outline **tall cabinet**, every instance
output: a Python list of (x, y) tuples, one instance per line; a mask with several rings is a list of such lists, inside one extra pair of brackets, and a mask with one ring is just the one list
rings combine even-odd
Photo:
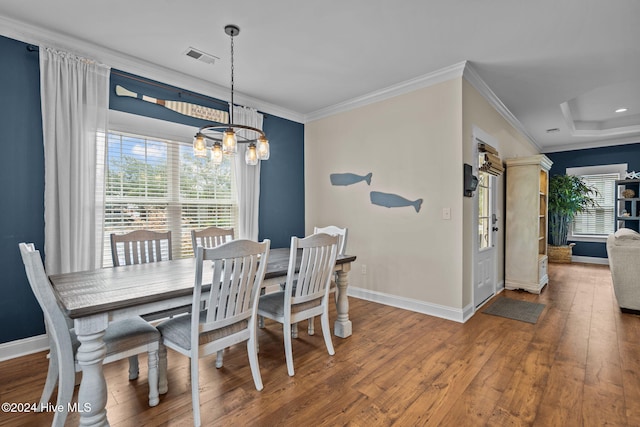
[(521, 289), (538, 294), (548, 282), (547, 265), (548, 195), (549, 171), (553, 162), (544, 155), (531, 156), (506, 159), (506, 198), (505, 263), (505, 289)]

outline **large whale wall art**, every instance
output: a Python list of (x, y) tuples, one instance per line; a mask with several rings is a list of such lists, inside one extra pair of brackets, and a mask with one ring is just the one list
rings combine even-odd
[(409, 200), (401, 196), (395, 194), (372, 191), (370, 193), (370, 197), (371, 203), (377, 205), (390, 208), (413, 206), (416, 212), (419, 212), (423, 201), (423, 199), (421, 198), (414, 201)]
[[(370, 191), (370, 200), (372, 204), (389, 208), (408, 207), (413, 206), (416, 212), (420, 211), (423, 200), (422, 198), (413, 201), (396, 194), (386, 193), (375, 191)], [(352, 173), (336, 173), (330, 174), (330, 181), (333, 186), (350, 186), (364, 181), (371, 186), (372, 174), (371, 172), (365, 175), (360, 175)]]
[(350, 173), (335, 173), (330, 175), (330, 180), (332, 185), (337, 186), (347, 186), (355, 184), (364, 181), (369, 185), (371, 184), (372, 174), (373, 173), (369, 173), (363, 176)]

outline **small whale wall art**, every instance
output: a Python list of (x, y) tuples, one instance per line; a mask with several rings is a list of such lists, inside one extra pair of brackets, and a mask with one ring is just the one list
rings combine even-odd
[(413, 206), (416, 212), (419, 212), (423, 201), (421, 198), (414, 201), (411, 201), (405, 198), (395, 194), (386, 193), (375, 191), (370, 192), (370, 197), (371, 203), (377, 205), (389, 208)]
[(332, 185), (337, 186), (347, 186), (355, 184), (364, 181), (366, 181), (369, 186), (371, 183), (372, 173), (362, 176), (351, 173), (335, 173), (330, 175), (330, 180)]

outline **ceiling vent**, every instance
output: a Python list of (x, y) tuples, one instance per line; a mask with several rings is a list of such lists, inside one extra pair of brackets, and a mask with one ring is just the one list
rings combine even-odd
[(214, 64), (219, 58), (210, 54), (204, 52), (199, 50), (192, 47), (190, 47), (183, 53), (187, 56), (208, 64)]

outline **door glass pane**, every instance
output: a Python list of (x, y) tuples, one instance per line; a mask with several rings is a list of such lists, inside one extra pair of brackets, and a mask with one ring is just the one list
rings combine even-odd
[(491, 228), (492, 225), (490, 219), (491, 214), (490, 209), (490, 175), (485, 172), (479, 171), (478, 198), (478, 249), (480, 250), (491, 247), (492, 243)]

